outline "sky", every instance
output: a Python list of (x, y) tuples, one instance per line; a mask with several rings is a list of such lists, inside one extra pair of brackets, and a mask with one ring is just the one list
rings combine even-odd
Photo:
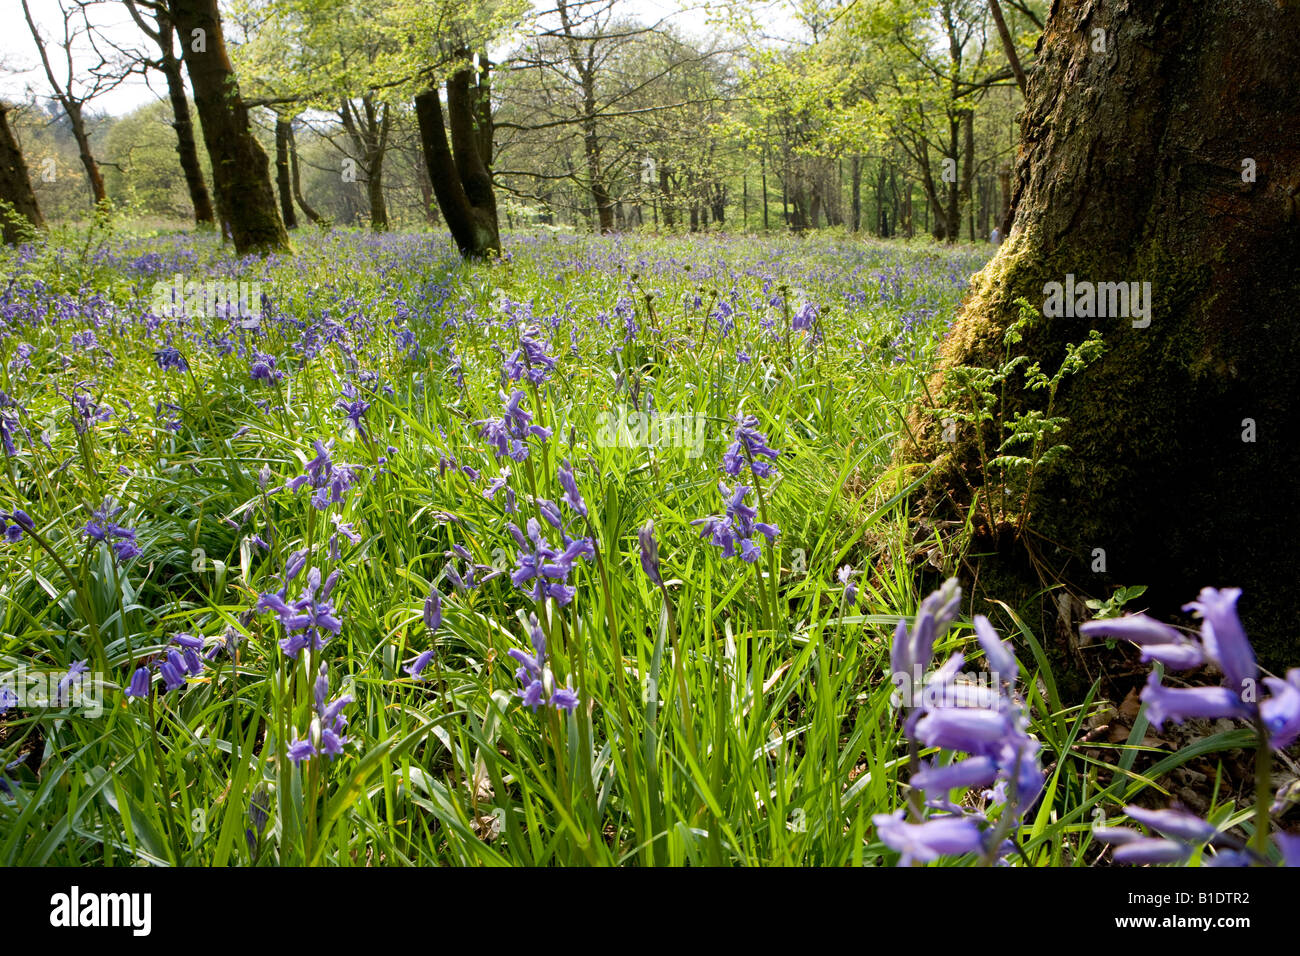
[[(0, 0), (0, 96), (10, 100), (26, 100), (30, 89), (43, 98), (49, 95), (49, 86), (24, 17), (20, 0)], [(698, 35), (708, 32), (709, 11), (717, 9), (721, 4), (700, 4), (692, 0), (618, 0), (623, 12), (650, 23), (671, 14), (671, 21), (687, 32)], [(154, 92), (142, 77), (134, 75), (117, 87), (95, 98), (89, 109), (121, 115), (162, 96), (166, 91), (159, 76), (149, 76)], [(104, 35), (113, 43), (130, 46), (145, 42), (122, 3), (110, 2), (94, 6), (91, 16), (94, 23), (103, 27)], [(48, 41), (63, 32), (58, 0), (28, 0), (33, 17), (44, 35), (52, 58), (61, 56), (61, 50)], [(94, 61), (95, 57), (83, 39), (80, 62)], [(55, 73), (62, 81), (63, 71), (55, 60)]]

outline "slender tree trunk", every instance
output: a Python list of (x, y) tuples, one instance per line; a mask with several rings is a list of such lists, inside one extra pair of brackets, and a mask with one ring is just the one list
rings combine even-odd
[(276, 167), (277, 188), (282, 219), (287, 229), (296, 229), (297, 225), (292, 192), (292, 178), (290, 152), (291, 122), (277, 113), (275, 129)]
[[(93, 201), (96, 205), (107, 200), (103, 177), (91, 150), (82, 108), (86, 99), (75, 97), (71, 89), (72, 75), (70, 41), (65, 33), (64, 49), (68, 56), (68, 75), (63, 83), (56, 79), (47, 51), (45, 43), (32, 17), (27, 1), (23, 0), (22, 7), (30, 32), (38, 50), (41, 61), (55, 97), (63, 108), (69, 121), (78, 150), (79, 158), (85, 170), (92, 193)], [(66, 30), (67, 22), (65, 13), (64, 25)]]
[(162, 48), (161, 67), (168, 89), (168, 95), (173, 115), (172, 125), (177, 135), (177, 153), (194, 211), (195, 225), (213, 225), (215, 217), (213, 205), (204, 179), (181, 70), (181, 63), (173, 53), (173, 28), (163, 15), (160, 23)]
[[(975, 162), (975, 153), (973, 128), (974, 112), (972, 108), (964, 112), (962, 119), (963, 140), (962, 175), (962, 193), (961, 200), (967, 221), (971, 241), (975, 241), (974, 226), (973, 189)], [(958, 227), (954, 232), (960, 232)], [(960, 219), (956, 225), (960, 226)]]
[(854, 155), (851, 162), (851, 226), (854, 233), (860, 232), (861, 226), (861, 156)]
[(671, 192), (671, 175), (666, 164), (661, 163), (659, 169), (659, 182), (663, 208), (663, 219), (665, 228), (672, 229), (675, 224), (675, 212)]
[(64, 105), (78, 150), (79, 158), (85, 170), (95, 204), (107, 201), (107, 195), (102, 173), (93, 155), (81, 105), (65, 97)]
[(288, 125), (287, 133), (291, 180), (291, 186), (294, 198), (298, 206), (310, 222), (314, 224), (321, 224), (324, 220), (307, 202), (302, 193), (300, 177), (298, 153), (296, 145), (296, 137), (293, 130), (291, 119)]
[(127, 0), (127, 9), (138, 26), (159, 48), (159, 59), (153, 65), (163, 74), (168, 90), (168, 97), (173, 116), (172, 126), (177, 136), (177, 153), (192, 204), (196, 225), (201, 226), (213, 225), (215, 221), (213, 205), (202, 171), (189, 104), (184, 85), (181, 60), (175, 55), (175, 29), (164, 6), (152, 10), (154, 27), (140, 12), (133, 0)]
[(12, 106), (0, 101), (0, 200), (12, 206), (12, 215), (8, 208), (0, 208), (0, 234), (5, 244), (12, 245), (22, 240), (30, 228), (41, 228), (45, 225), (22, 153), (9, 125), (8, 114)]
[[(1028, 390), (1017, 373), (993, 399), (994, 422), (1036, 412), (1065, 417), (1064, 431), (1050, 439), (1071, 449), (1059, 462), (1012, 481), (1008, 509), (990, 528), (982, 504), (972, 508), (971, 488), (987, 503), (999, 498), (1001, 479), (983, 473), (974, 429), (958, 429), (956, 443), (943, 441), (941, 420), (920, 408), (911, 423), (921, 444), (903, 446), (905, 457), (940, 464), (917, 514), (974, 519), (974, 540), (967, 560), (982, 592), (1015, 605), (1060, 580), (1072, 591), (1108, 598), (1114, 585), (1148, 584), (1143, 600), (1157, 616), (1172, 613), (1203, 586), (1240, 586), (1242, 619), (1266, 667), (1294, 666), (1297, 642), (1291, 584), (1300, 579), (1300, 443), (1299, 324), (1291, 319), (1300, 296), (1300, 121), (1295, 78), (1300, 75), (1300, 8), (1258, 0), (1195, 6), (1176, 0), (1056, 0), (1051, 9), (1022, 117), (1009, 236), (974, 284), (942, 348), (939, 372), (927, 390), (947, 408), (956, 400), (948, 386), (955, 367), (1001, 367), (1006, 327), (1020, 318), (1022, 296), (1046, 315), (1031, 319), (1015, 349), (1053, 374), (1069, 345), (1099, 331), (1105, 354), (1062, 386), (1049, 413), (1046, 390)], [(1059, 630), (1057, 681), (1078, 699), (1106, 655), (1090, 655), (1086, 669), (1066, 639), (1075, 623), (1066, 619)], [(1050, 633), (1060, 616), (1055, 599), (1027, 624), (1039, 634)]]
[(219, 209), (228, 219), (236, 254), (289, 251), (288, 236), (277, 209), (266, 153), (255, 139), (226, 49), (216, 0), (171, 0), (171, 18), (180, 35), (184, 60), (194, 91), (205, 143), (210, 157)]

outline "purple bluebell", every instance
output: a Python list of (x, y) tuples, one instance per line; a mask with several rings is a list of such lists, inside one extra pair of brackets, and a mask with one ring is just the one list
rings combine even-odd
[(780, 454), (769, 446), (767, 436), (757, 429), (758, 420), (756, 416), (747, 416), (737, 416), (733, 441), (724, 454), (722, 460), (722, 470), (730, 477), (738, 477), (747, 465), (756, 477), (762, 478), (770, 476), (772, 472), (772, 463)]
[(142, 698), (147, 697), (150, 691), (151, 677), (148, 667), (139, 667), (135, 671), (129, 684), (124, 693), (126, 697)]
[(1166, 837), (1189, 843), (1197, 844), (1210, 842), (1218, 836), (1217, 826), (1183, 809), (1176, 807), (1159, 810), (1153, 810), (1131, 805), (1123, 808), (1127, 816), (1149, 828), (1157, 831)]
[(899, 866), (909, 866), (914, 862), (927, 863), (942, 857), (984, 852), (984, 834), (978, 825), (970, 819), (962, 816), (945, 816), (933, 818), (920, 823), (904, 822), (902, 811), (891, 814), (875, 814), (871, 820), (881, 841), (901, 854)]
[(657, 542), (654, 535), (654, 525), (653, 520), (649, 520), (638, 532), (641, 566), (651, 582), (657, 585), (662, 585), (661, 569)]
[(1207, 655), (1217, 664), (1224, 674), (1229, 687), (1239, 694), (1258, 677), (1258, 669), (1253, 649), (1238, 618), (1236, 606), (1241, 594), (1240, 588), (1214, 589), (1202, 588), (1197, 600), (1186, 605), (1183, 610), (1193, 610), (1202, 616), (1201, 640)]
[(173, 370), (181, 372), (187, 371), (189, 367), (185, 358), (175, 347), (170, 344), (154, 351), (155, 362), (160, 370)]
[(426, 669), (433, 659), (435, 654), (435, 649), (431, 648), (420, 654), (408, 665), (403, 669), (411, 678), (419, 678), (423, 671)]
[(1194, 847), (1176, 840), (1161, 838), (1141, 838), (1124, 844), (1114, 851), (1114, 862), (1138, 865), (1155, 864), (1185, 863), (1191, 856), (1194, 851)]
[(1014, 653), (1008, 643), (1001, 640), (987, 618), (982, 615), (974, 615), (973, 622), (978, 641), (993, 672), (999, 676), (1001, 680), (1013, 683), (1018, 675), (1018, 667)]
[(534, 436), (545, 442), (553, 435), (551, 429), (532, 424), (532, 414), (521, 407), (526, 395), (522, 390), (515, 389), (509, 397), (502, 395), (504, 410), (502, 419), (486, 419), (475, 422), (479, 429), (479, 435), (491, 445), (497, 458), (508, 457), (515, 461), (522, 461), (528, 457), (529, 451), (526, 439)]
[(845, 587), (843, 599), (845, 606), (852, 608), (855, 605), (857, 596), (857, 590), (856, 583), (851, 579), (855, 573), (850, 565), (844, 565), (837, 571), (837, 578), (841, 585)]
[(345, 733), (347, 718), (341, 715), (342, 709), (353, 701), (352, 696), (341, 696), (332, 701), (328, 701), (329, 686), (327, 666), (322, 662), (314, 687), (314, 709), (316, 716), (312, 721), (309, 733), (305, 738), (291, 742), (288, 748), (289, 757), (295, 764), (318, 755), (333, 757), (341, 755), (348, 741)]
[(1251, 719), (1254, 712), (1242, 699), (1240, 694), (1225, 687), (1167, 688), (1162, 685), (1157, 674), (1152, 671), (1140, 696), (1146, 707), (1148, 720), (1157, 728), (1169, 721), (1180, 723), (1188, 719), (1209, 719), (1228, 718)]
[(580, 703), (576, 690), (566, 686), (555, 687), (556, 682), (548, 663), (545, 635), (535, 614), (530, 614), (528, 629), (533, 650), (532, 654), (516, 648), (509, 649), (508, 654), (520, 664), (515, 675), (522, 687), (515, 692), (529, 708), (535, 711), (543, 705), (565, 710), (572, 710)]
[(561, 500), (585, 519), (588, 515), (587, 506), (579, 490), (571, 466), (567, 460), (562, 463), (557, 472), (558, 479), (564, 491)]
[(999, 765), (993, 758), (985, 756), (975, 756), (944, 766), (933, 766), (926, 768), (911, 776), (909, 780), (910, 785), (926, 791), (946, 791), (958, 788), (983, 787), (993, 783), (997, 778), (1000, 771)]
[(443, 621), (441, 596), (435, 584), (430, 588), (423, 607), (423, 620), (430, 632), (438, 630)]
[(313, 567), (308, 573), (306, 586), (298, 599), (291, 604), (286, 601), (283, 592), (261, 594), (257, 606), (260, 611), (271, 610), (278, 614), (287, 634), (280, 642), (281, 650), (293, 659), (305, 648), (318, 651), (330, 637), (341, 632), (342, 624), (329, 598), (329, 590), (320, 593), (322, 584), (320, 570)]
[(1126, 640), (1139, 645), (1161, 645), (1187, 643), (1187, 638), (1178, 630), (1143, 614), (1136, 614), (1115, 618), (1102, 619), (1085, 622), (1079, 626), (1080, 635), (1087, 640), (1104, 638)]
[(771, 543), (779, 534), (779, 527), (756, 521), (757, 511), (744, 502), (751, 488), (743, 484), (738, 484), (733, 493), (721, 480), (718, 484), (719, 493), (726, 502), (725, 515), (693, 520), (692, 525), (702, 526), (701, 537), (708, 537), (711, 544), (720, 548), (724, 557), (737, 557), (736, 546), (740, 546), (739, 556), (746, 562), (753, 563), (761, 556), (761, 548), (753, 539), (756, 534), (763, 534)]
[(1261, 722), (1269, 735), (1269, 744), (1275, 751), (1286, 750), (1300, 735), (1300, 668), (1294, 668), (1287, 671), (1285, 680), (1266, 676), (1263, 680), (1271, 695), (1259, 704)]

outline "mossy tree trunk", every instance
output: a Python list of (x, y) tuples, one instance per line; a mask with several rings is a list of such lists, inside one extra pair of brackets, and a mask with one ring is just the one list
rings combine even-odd
[[(1148, 584), (1143, 602), (1159, 613), (1174, 613), (1204, 585), (1242, 587), (1242, 615), (1267, 664), (1300, 664), (1292, 596), (1300, 577), (1300, 319), (1300, 196), (1300, 6), (1267, 0), (1190, 4), (1180, 0), (1054, 0), (1029, 83), (1014, 181), (1011, 231), (994, 259), (979, 275), (941, 350), (940, 367), (912, 421), (903, 457), (937, 466), (923, 504), (926, 531), (973, 519), (964, 568), (986, 597), (1015, 601), (1058, 581), (1071, 593), (1109, 597), (1114, 585)], [(1004, 434), (996, 423), (1045, 406), (1046, 392), (1026, 390), (1022, 367), (995, 396), (992, 424), (942, 423), (959, 367), (997, 368), (1011, 355), (1025, 354), (1051, 376), (1067, 349), (1096, 329), (1104, 342), (1103, 356), (1062, 383), (1051, 412), (1068, 420), (1051, 442), (1070, 446), (1065, 458), (1016, 481), (1004, 502), (998, 471), (983, 466)], [(1050, 317), (1048, 283), (1069, 283), (1083, 296), (1085, 283), (1150, 283), (1149, 318), (1106, 294), (1108, 315)], [(1039, 627), (1057, 626), (1075, 688), (1086, 685), (1098, 656), (1082, 659), (1064, 639), (1074, 630), (1055, 601), (1043, 604)], [(1021, 296), (1040, 312), (1008, 354), (1003, 334), (1019, 317)], [(1086, 299), (1065, 315), (1088, 312)]]
[(170, 17), (180, 36), (183, 59), (190, 78), (205, 143), (211, 161), (218, 211), (228, 226), (237, 254), (289, 251), (288, 236), (278, 210), (267, 155), (252, 133), (247, 107), (241, 97), (234, 70), (226, 50), (217, 0), (170, 0)]
[(43, 228), (45, 224), (31, 182), (26, 163), (8, 122), (8, 113), (13, 107), (0, 101), (0, 200), (8, 204), (9, 208), (0, 209), (0, 236), (5, 244), (14, 244), (22, 240), (32, 228)]

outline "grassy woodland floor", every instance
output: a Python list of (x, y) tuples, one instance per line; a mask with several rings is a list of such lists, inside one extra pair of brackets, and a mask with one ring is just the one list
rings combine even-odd
[[(293, 258), (233, 261), (211, 236), (77, 237), (5, 254), (0, 301), (0, 513), (0, 672), (54, 675), (66, 691), (101, 673), (102, 714), (83, 700), (43, 707), (0, 699), (0, 864), (884, 864), (938, 856), (895, 835), (918, 756), (946, 765), (955, 749), (910, 745), (890, 680), (892, 635), (901, 615), (920, 631), (906, 504), (915, 480), (890, 467), (907, 409), (964, 292), (989, 250), (817, 239), (511, 237), (504, 264), (464, 267), (441, 236), (299, 233)], [(1224, 728), (1173, 754), (1143, 750), (1143, 723), (1124, 739), (1079, 745), (1104, 707), (1062, 705), (1029, 632), (1018, 634), (1021, 761), (1044, 785), (1011, 815), (1001, 794), (967, 783), (928, 796), (988, 815), (976, 849), (968, 828), (950, 834), (942, 862), (1077, 865), (1101, 856), (1090, 825), (1142, 794), (1163, 806), (1170, 771), (1242, 744), (1249, 730)], [(167, 315), (154, 284), (255, 281), (254, 318)], [(935, 598), (936, 663), (959, 650), (979, 669), (999, 645), (977, 642), (965, 609), (947, 632)], [(1220, 829), (1249, 825), (1252, 813), (1212, 778), (1205, 812)]]

